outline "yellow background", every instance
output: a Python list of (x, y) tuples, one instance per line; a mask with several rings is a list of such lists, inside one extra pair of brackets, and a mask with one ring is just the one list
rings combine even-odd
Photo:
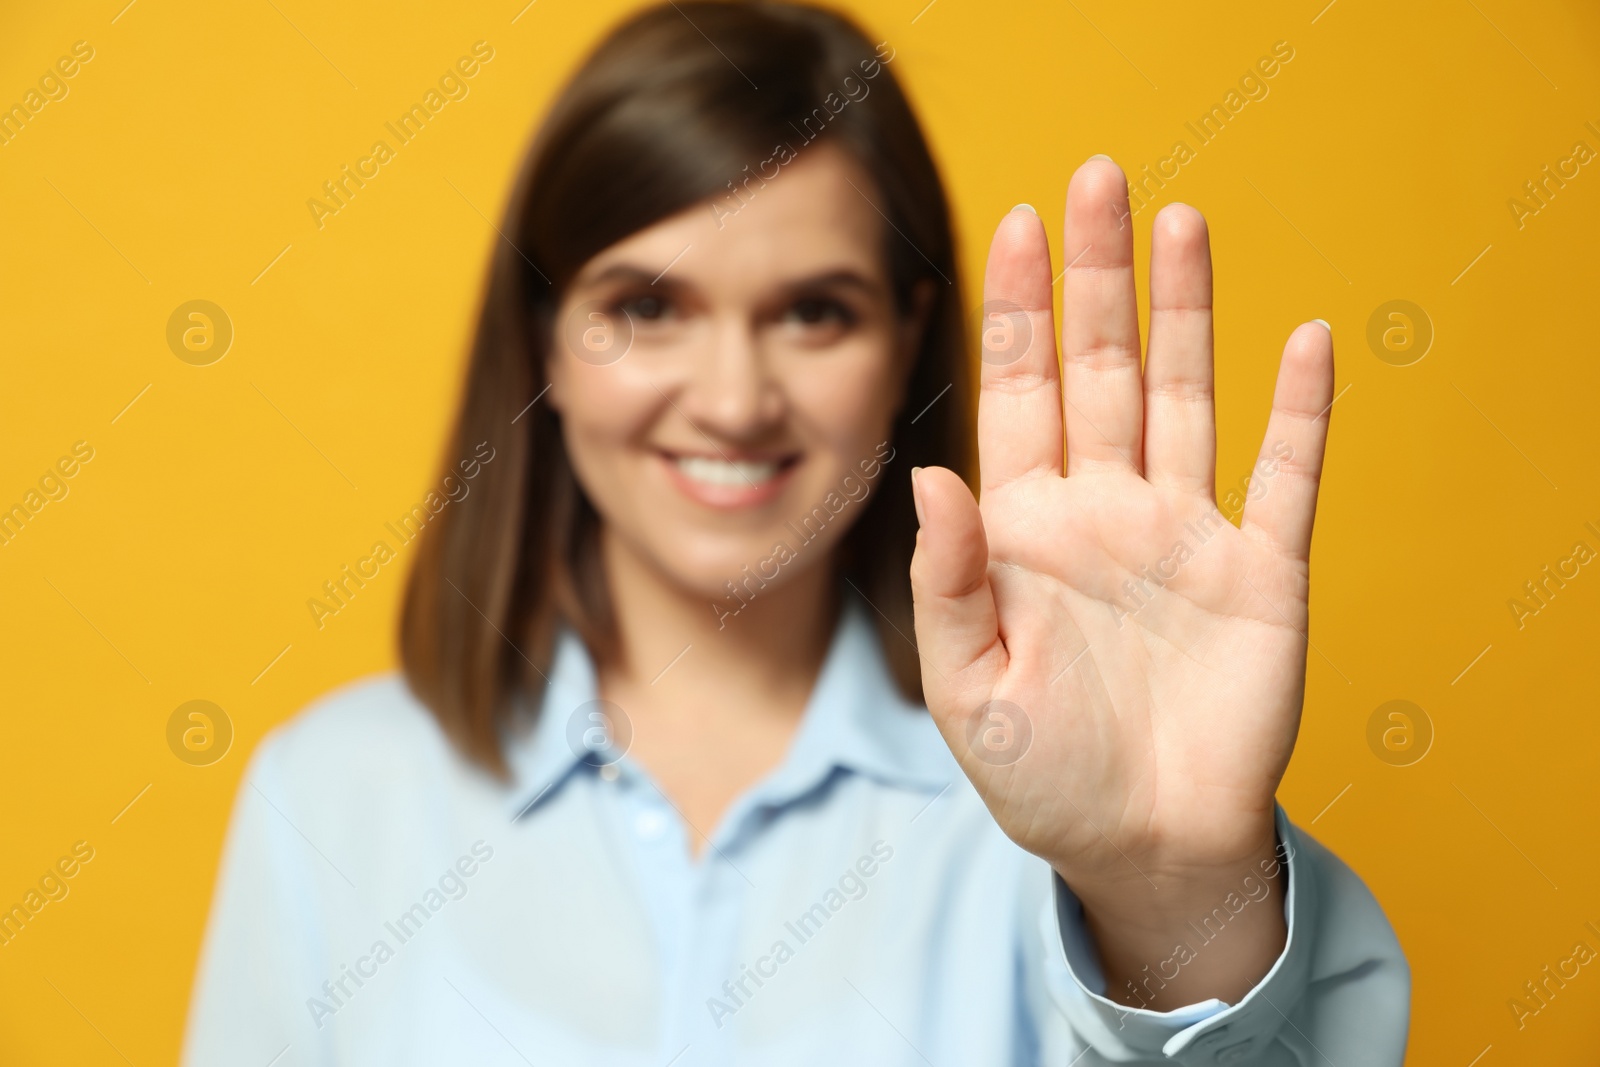
[[(7, 1064), (173, 1062), (230, 802), (249, 752), (264, 732), (334, 685), (395, 665), (392, 634), (410, 548), (318, 632), (305, 603), (431, 486), (496, 218), (527, 133), (576, 59), (627, 4), (512, 0), (490, 5), (234, 3), (11, 4), (0, 37), (0, 105), (19, 99), (79, 39), (96, 55), (0, 154), (0, 294), (5, 386), (0, 391), (0, 507), (16, 502), (79, 439), (96, 455), (0, 554), (3, 631), (0, 905), (8, 907), (80, 839), (96, 856), (0, 955), (0, 1056)], [(1058, 234), (1066, 179), (1084, 157), (1104, 151), (1133, 171), (1157, 160), (1279, 40), (1295, 57), (1155, 199), (1197, 204), (1212, 222), (1217, 275), (1221, 484), (1245, 475), (1262, 433), (1276, 359), (1292, 325), (1316, 315), (1332, 322), (1340, 380), (1314, 559), (1312, 652), (1304, 727), (1281, 799), (1361, 873), (1386, 907), (1415, 970), (1412, 1064), (1574, 1063), (1600, 1045), (1600, 966), (1589, 965), (1519, 1030), (1507, 1002), (1600, 923), (1595, 656), (1600, 564), (1591, 563), (1519, 631), (1506, 602), (1598, 526), (1595, 314), (1600, 162), (1591, 162), (1520, 229), (1506, 202), (1581, 140), (1600, 151), (1600, 18), (1590, 4), (1476, 0), (1130, 5), (1097, 0), (1005, 6), (961, 0), (876, 0), (855, 5), (917, 102), (954, 195), (968, 278), (977, 282), (990, 227), (1016, 201), (1032, 202)], [(480, 39), (496, 51), (469, 87), (319, 232), (305, 203)], [(186, 766), (166, 746), (167, 717), (192, 698), (219, 703), (237, 730), (230, 753), (210, 767)], [(223, 306), (237, 333), (227, 357), (205, 368), (178, 361), (165, 343), (168, 315), (192, 298)], [(1365, 342), (1368, 316), (1392, 298), (1418, 303), (1437, 333), (1427, 357), (1406, 368), (1382, 363)], [(1415, 701), (1434, 724), (1433, 748), (1414, 766), (1388, 766), (1367, 745), (1368, 716), (1391, 698)], [(1137, 217), (1141, 258), (1148, 247), (1149, 209)]]

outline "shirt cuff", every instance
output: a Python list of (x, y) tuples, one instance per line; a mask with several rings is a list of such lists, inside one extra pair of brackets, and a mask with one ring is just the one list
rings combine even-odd
[[(1160, 1056), (1186, 1065), (1235, 1064), (1251, 1060), (1272, 1042), (1308, 987), (1312, 949), (1308, 942), (1315, 927), (1316, 887), (1300, 850), (1297, 834), (1280, 804), (1275, 811), (1279, 859), (1285, 864), (1287, 888), (1282, 903), (1287, 929), (1285, 948), (1264, 977), (1234, 1006), (1214, 998), (1162, 1012), (1124, 1006), (1104, 997), (1106, 983), (1078, 900), (1056, 872), (1050, 871), (1054, 891), (1041, 916), (1041, 928), (1047, 940), (1045, 976), (1052, 996), (1077, 1034), (1109, 1060)], [(1227, 895), (1199, 925), (1192, 924), (1183, 946), (1175, 945), (1173, 956), (1149, 964), (1150, 981), (1158, 983), (1163, 972), (1170, 979), (1181, 964), (1183, 947), (1198, 956), (1207, 942), (1225, 932), (1226, 924), (1247, 908), (1267, 906), (1274, 883), (1269, 880), (1276, 872), (1270, 867), (1241, 871), (1238, 889)]]

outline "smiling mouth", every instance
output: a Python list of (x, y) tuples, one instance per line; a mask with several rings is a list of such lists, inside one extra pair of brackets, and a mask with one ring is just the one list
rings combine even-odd
[(798, 455), (768, 460), (730, 460), (714, 457), (668, 454), (667, 458), (686, 479), (704, 486), (722, 488), (744, 488), (761, 485), (771, 481), (798, 461)]
[(778, 477), (778, 472), (794, 462), (790, 459), (715, 459), (708, 456), (673, 456), (672, 461), (682, 476), (702, 485), (729, 486), (761, 485)]

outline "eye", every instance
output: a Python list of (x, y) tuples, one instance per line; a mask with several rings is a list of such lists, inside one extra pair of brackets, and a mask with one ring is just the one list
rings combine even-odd
[(637, 322), (654, 322), (666, 318), (671, 314), (673, 306), (669, 298), (653, 293), (644, 293), (618, 300), (617, 309)]
[(847, 326), (854, 324), (855, 316), (851, 309), (836, 299), (824, 297), (806, 297), (795, 301), (788, 310), (785, 316), (786, 320), (808, 326), (828, 325)]

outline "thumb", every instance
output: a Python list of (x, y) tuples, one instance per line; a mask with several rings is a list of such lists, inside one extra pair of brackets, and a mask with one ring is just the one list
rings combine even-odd
[(987, 574), (988, 554), (987, 541), (978, 505), (964, 481), (952, 471), (938, 466), (912, 470), (913, 491), (920, 526), (910, 572), (916, 627), (926, 702), (941, 723), (986, 700), (1009, 658), (999, 636), (995, 602)]

